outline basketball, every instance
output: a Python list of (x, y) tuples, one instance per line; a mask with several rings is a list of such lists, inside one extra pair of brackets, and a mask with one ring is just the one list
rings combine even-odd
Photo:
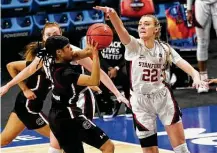
[(111, 29), (108, 25), (101, 23), (97, 23), (92, 25), (88, 28), (88, 30), (86, 35), (87, 37), (87, 41), (88, 39), (92, 39), (95, 40), (93, 41), (98, 43), (98, 48), (96, 49), (101, 50), (108, 47), (111, 43), (113, 39), (113, 33)]

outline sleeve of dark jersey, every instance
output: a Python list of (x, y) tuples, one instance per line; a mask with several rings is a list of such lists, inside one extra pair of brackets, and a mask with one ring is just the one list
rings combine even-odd
[(61, 81), (65, 84), (63, 85), (76, 84), (77, 84), (77, 82), (79, 78), (80, 74), (75, 72), (75, 71), (69, 68), (70, 69), (65, 69), (62, 75), (63, 78), (61, 79), (64, 81)]

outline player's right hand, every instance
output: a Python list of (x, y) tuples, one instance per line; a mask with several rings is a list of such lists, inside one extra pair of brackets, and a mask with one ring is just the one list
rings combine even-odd
[(9, 88), (7, 84), (1, 87), (0, 88), (0, 97), (1, 97), (8, 92)]
[(96, 55), (94, 56), (98, 56), (98, 49), (97, 51), (98, 43), (96, 42), (94, 42), (94, 40), (87, 37), (87, 45), (86, 49), (87, 47), (89, 51), (91, 51), (93, 56)]
[(33, 91), (29, 89), (27, 89), (23, 91), (24, 96), (28, 99), (30, 100), (34, 100), (36, 97), (37, 99), (37, 97)]

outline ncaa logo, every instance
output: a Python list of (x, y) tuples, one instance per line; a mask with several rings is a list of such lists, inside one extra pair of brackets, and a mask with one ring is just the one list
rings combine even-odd
[(92, 125), (91, 124), (88, 120), (85, 120), (82, 124), (82, 125), (84, 128), (85, 129), (90, 129)]
[(36, 124), (39, 125), (43, 125), (44, 124), (44, 120), (42, 118), (38, 118), (37, 120), (36, 118)]

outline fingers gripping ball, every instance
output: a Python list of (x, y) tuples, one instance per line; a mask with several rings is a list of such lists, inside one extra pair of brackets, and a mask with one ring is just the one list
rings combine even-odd
[(91, 40), (92, 39), (93, 41), (98, 43), (98, 48), (96, 49), (100, 50), (108, 47), (111, 43), (113, 39), (113, 33), (111, 29), (108, 25), (101, 23), (98, 23), (91, 25), (88, 30), (86, 36), (87, 36), (87, 40)]

